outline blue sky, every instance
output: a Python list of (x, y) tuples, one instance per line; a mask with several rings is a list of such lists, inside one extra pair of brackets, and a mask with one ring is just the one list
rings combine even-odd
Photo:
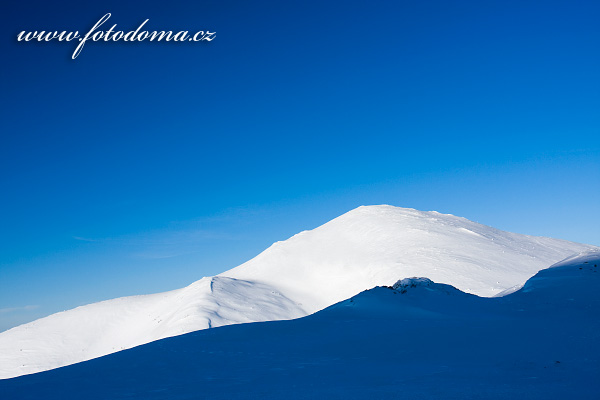
[[(58, 311), (109, 298), (174, 289), (241, 264), (278, 240), (315, 227), (361, 204), (385, 204), (456, 214), (501, 229), (600, 245), (597, 220), (600, 213), (600, 3), (593, 1), (388, 1), (296, 1), (102, 2), (36, 2), (2, 5), (2, 121), (0, 153), (0, 330)], [(26, 43), (15, 40), (21, 30), (87, 30), (108, 11), (120, 30), (132, 30), (147, 18), (149, 30), (212, 30), (218, 33), (211, 43), (88, 43), (76, 61), (71, 59), (74, 43)]]

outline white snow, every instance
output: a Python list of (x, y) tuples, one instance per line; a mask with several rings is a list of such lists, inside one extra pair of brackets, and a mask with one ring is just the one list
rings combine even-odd
[(423, 278), (402, 279), (393, 287), (375, 287), (307, 317), (294, 320), (227, 326), (170, 338), (79, 364), (38, 374), (0, 381), (0, 393), (13, 400), (40, 399), (158, 399), (181, 400), (194, 398), (225, 399), (385, 399), (402, 397), (412, 399), (574, 399), (596, 400), (600, 391), (600, 321), (598, 317), (600, 306), (600, 251), (587, 251), (541, 271), (528, 281), (521, 290), (501, 298), (486, 298), (464, 293), (453, 287)]
[(8, 378), (68, 365), (167, 337), (207, 328), (239, 323), (297, 318), (317, 311), (375, 286), (392, 285), (400, 279), (416, 276), (426, 277), (435, 282), (449, 284), (465, 292), (485, 296), (492, 296), (524, 282), (538, 271), (574, 254), (598, 248), (566, 241), (505, 232), (450, 215), (386, 206), (368, 206), (355, 209), (311, 231), (302, 232), (283, 242), (278, 242), (253, 259), (216, 277), (202, 279), (185, 288), (160, 294), (122, 298), (89, 305), (53, 315), (0, 333), (0, 378)]
[(63, 366), (87, 360), (156, 340), (197, 330), (237, 323), (295, 318), (305, 315), (303, 310), (273, 288), (266, 285), (223, 277), (209, 277), (200, 280), (184, 288), (168, 292), (150, 295), (126, 297), (92, 304), (52, 315), (14, 328), (0, 334), (0, 377), (7, 378)]
[(573, 254), (597, 247), (555, 239), (530, 236), (502, 231), (455, 216), (383, 205), (359, 207), (313, 230), (298, 234), (284, 242), (278, 242), (253, 259), (220, 275), (270, 284), (277, 287), (291, 299), (302, 304), (309, 314), (375, 286), (391, 285), (399, 279), (414, 276), (426, 277), (436, 282), (449, 284), (465, 292), (490, 297), (525, 281), (539, 271)]

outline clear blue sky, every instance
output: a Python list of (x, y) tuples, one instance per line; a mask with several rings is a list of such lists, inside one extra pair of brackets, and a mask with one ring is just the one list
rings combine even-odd
[[(505, 230), (547, 236), (600, 245), (600, 3), (596, 1), (295, 1), (41, 2), (2, 4), (2, 106), (0, 157), (0, 330), (61, 310), (109, 298), (174, 289), (241, 264), (273, 243), (317, 226), (361, 204), (387, 204), (455, 214)], [(88, 30), (107, 11), (120, 30), (132, 30), (149, 17), (148, 29), (209, 30), (218, 32), (212, 43), (88, 43), (76, 61), (71, 59), (75, 43), (25, 43), (15, 40), (21, 30)]]

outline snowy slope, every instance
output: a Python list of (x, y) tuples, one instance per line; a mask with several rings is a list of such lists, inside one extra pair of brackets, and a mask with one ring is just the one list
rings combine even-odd
[(120, 298), (80, 307), (69, 311), (58, 313), (12, 329), (0, 334), (0, 377), (6, 378), (45, 370), (79, 362), (163, 338), (197, 330), (237, 323), (294, 318), (305, 315), (303, 310), (273, 288), (266, 285), (222, 277), (202, 278), (186, 288), (158, 294)]
[(491, 296), (513, 286), (521, 284), (538, 271), (568, 256), (594, 247), (561, 240), (528, 236), (505, 232), (450, 215), (386, 206), (370, 206), (357, 208), (311, 231), (303, 232), (283, 242), (276, 243), (252, 260), (214, 278), (205, 278), (183, 289), (155, 295), (129, 297), (94, 304), (58, 314), (0, 333), (0, 378), (7, 378), (67, 365), (166, 337), (206, 328), (229, 324), (295, 318), (312, 313), (375, 286), (392, 284), (399, 279), (414, 276), (424, 276), (436, 282), (450, 284), (463, 291), (484, 296)]
[(529, 236), (502, 231), (455, 216), (383, 205), (359, 207), (311, 231), (302, 232), (283, 242), (278, 242), (253, 259), (220, 275), (241, 279), (266, 283), (277, 287), (291, 299), (301, 304), (310, 313), (314, 312), (374, 286), (390, 285), (399, 278), (417, 276), (426, 277), (436, 282), (449, 284), (465, 292), (485, 296), (492, 296), (506, 289), (523, 283), (540, 270), (575, 253), (598, 247), (549, 238)]
[(598, 399), (600, 394), (600, 312), (600, 251), (579, 255), (540, 272), (519, 291), (501, 298), (481, 298), (426, 279), (405, 279), (392, 288), (378, 287), (359, 294), (313, 315), (297, 320), (228, 326), (170, 338), (72, 366), (0, 382), (0, 393), (11, 399), (182, 399), (199, 398), (222, 399), (384, 399), (397, 398), (420, 399)]

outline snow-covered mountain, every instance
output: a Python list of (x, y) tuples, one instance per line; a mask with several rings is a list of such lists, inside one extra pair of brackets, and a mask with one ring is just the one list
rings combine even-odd
[(38, 399), (182, 399), (199, 398), (222, 399), (313, 399), (317, 398), (370, 399), (406, 398), (413, 399), (597, 399), (600, 392), (600, 313), (600, 251), (591, 251), (571, 258), (538, 273), (518, 292), (499, 298), (484, 298), (464, 293), (449, 285), (434, 283), (424, 278), (403, 279), (391, 287), (378, 287), (361, 293), (310, 316), (296, 320), (235, 325), (173, 337), (76, 365), (0, 382), (0, 393), (13, 400)]
[(303, 232), (285, 241), (276, 243), (255, 258), (216, 277), (202, 279), (185, 288), (160, 294), (122, 298), (89, 305), (53, 315), (0, 333), (0, 378), (8, 378), (68, 365), (167, 337), (207, 328), (238, 323), (296, 318), (313, 313), (374, 286), (391, 285), (399, 279), (415, 276), (424, 276), (435, 282), (451, 285), (463, 291), (483, 296), (492, 296), (524, 282), (537, 272), (564, 258), (596, 247), (561, 240), (508, 233), (455, 216), (388, 206), (368, 206), (355, 209), (311, 231)]
[(184, 288), (159, 294), (126, 297), (95, 303), (52, 315), (9, 330), (0, 334), (0, 378), (7, 378), (54, 368), (87, 360), (156, 340), (197, 330), (238, 323), (296, 318), (307, 315), (300, 307), (268, 285), (223, 277), (206, 277)]
[(451, 215), (383, 205), (359, 207), (313, 230), (300, 233), (285, 241), (276, 243), (255, 258), (220, 275), (240, 279), (266, 283), (277, 287), (291, 299), (301, 304), (308, 313), (312, 313), (374, 286), (389, 285), (404, 277), (423, 276), (435, 282), (449, 284), (465, 292), (490, 297), (516, 285), (522, 284), (537, 272), (573, 254), (598, 247), (561, 240), (506, 232)]

